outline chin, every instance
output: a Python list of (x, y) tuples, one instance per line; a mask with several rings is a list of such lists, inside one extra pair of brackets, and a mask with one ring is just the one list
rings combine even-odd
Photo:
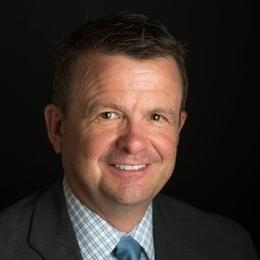
[(135, 190), (129, 190), (124, 192), (124, 194), (121, 194), (119, 197), (117, 193), (117, 195), (114, 199), (118, 204), (126, 206), (140, 206), (144, 207), (150, 204), (150, 203), (153, 199), (155, 195), (153, 197), (153, 193), (149, 192), (145, 191), (147, 192), (141, 191), (143, 192), (137, 192), (135, 188)]

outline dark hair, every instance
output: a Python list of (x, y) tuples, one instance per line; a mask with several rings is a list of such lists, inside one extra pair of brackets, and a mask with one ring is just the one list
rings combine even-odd
[(124, 54), (142, 60), (169, 56), (173, 57), (177, 64), (182, 80), (182, 101), (181, 108), (184, 109), (187, 95), (187, 79), (184, 61), (184, 50), (182, 45), (174, 39), (174, 37), (168, 32), (166, 27), (159, 21), (152, 20), (142, 14), (128, 13), (119, 13), (99, 19), (91, 20), (82, 25), (80, 29), (73, 33), (70, 37), (59, 43), (56, 50), (55, 61), (54, 81), (53, 88), (53, 103), (59, 106), (65, 114), (71, 93), (70, 86), (70, 77), (75, 64), (81, 55), (88, 53), (95, 52), (107, 54)]

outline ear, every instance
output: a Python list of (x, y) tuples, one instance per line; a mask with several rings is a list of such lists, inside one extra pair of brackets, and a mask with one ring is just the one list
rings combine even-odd
[(59, 107), (56, 106), (52, 104), (50, 104), (45, 107), (44, 114), (47, 130), (49, 140), (53, 147), (56, 153), (61, 153), (62, 149), (62, 113)]
[(180, 133), (183, 127), (185, 122), (186, 122), (187, 116), (187, 112), (183, 110), (180, 112), (179, 130), (179, 134)]

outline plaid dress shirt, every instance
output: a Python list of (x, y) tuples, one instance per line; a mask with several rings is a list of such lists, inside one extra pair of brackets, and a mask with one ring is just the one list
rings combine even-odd
[[(111, 225), (80, 202), (71, 191), (64, 177), (63, 184), (64, 192), (68, 211), (78, 242), (82, 257), (83, 260), (115, 260), (116, 258), (113, 253), (113, 251), (122, 236), (126, 234), (117, 230)], [(150, 204), (143, 218), (134, 228), (131, 232), (127, 234), (134, 238), (142, 247), (141, 260), (154, 260), (154, 254), (152, 210), (152, 204)]]

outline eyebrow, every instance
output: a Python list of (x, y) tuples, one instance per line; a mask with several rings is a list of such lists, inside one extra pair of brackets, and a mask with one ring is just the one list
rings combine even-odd
[(91, 114), (92, 113), (95, 111), (96, 111), (101, 108), (109, 108), (117, 110), (124, 111), (125, 109), (123, 107), (113, 103), (109, 102), (95, 102), (95, 101), (89, 106), (87, 106), (87, 112)]

